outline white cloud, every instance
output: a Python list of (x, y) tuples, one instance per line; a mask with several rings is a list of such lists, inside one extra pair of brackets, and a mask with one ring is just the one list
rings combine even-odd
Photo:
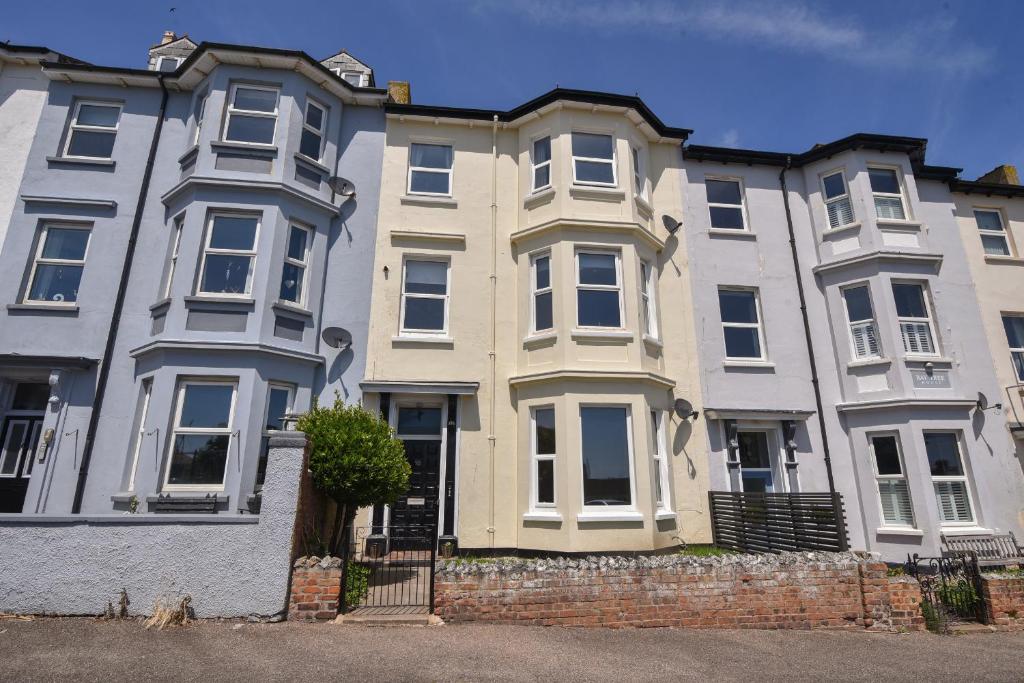
[(658, 0), (475, 0), (475, 10), (485, 13), (515, 13), (537, 24), (574, 26), (611, 32), (668, 31), (699, 32), (705, 37), (728, 42), (757, 42), (772, 48), (819, 55), (826, 58), (874, 68), (933, 70), (945, 75), (973, 73), (987, 66), (993, 58), (993, 52), (954, 34), (955, 20), (950, 18), (926, 19), (919, 17), (897, 31), (887, 31), (876, 26), (864, 26), (852, 16), (824, 16), (816, 9), (798, 2), (755, 4), (748, 0), (733, 3), (675, 2)]
[(723, 147), (736, 148), (739, 143), (739, 132), (737, 129), (733, 128), (725, 131), (721, 136), (718, 144)]

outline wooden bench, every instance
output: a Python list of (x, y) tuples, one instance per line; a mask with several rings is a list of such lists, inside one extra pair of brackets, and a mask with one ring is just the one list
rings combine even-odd
[(1012, 532), (1010, 533), (986, 535), (942, 535), (942, 541), (945, 547), (944, 555), (953, 555), (963, 553), (972, 553), (976, 554), (979, 566), (1005, 566), (1024, 565), (1024, 548), (1018, 545)]

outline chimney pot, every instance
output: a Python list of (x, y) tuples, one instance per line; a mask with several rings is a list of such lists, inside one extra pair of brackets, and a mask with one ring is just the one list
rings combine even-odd
[(401, 104), (411, 104), (411, 92), (410, 83), (406, 81), (388, 81), (387, 87), (389, 99), (393, 102)]
[(170, 30), (166, 30), (163, 34), (161, 41), (161, 45), (167, 44), (176, 40), (176, 36), (175, 32)]

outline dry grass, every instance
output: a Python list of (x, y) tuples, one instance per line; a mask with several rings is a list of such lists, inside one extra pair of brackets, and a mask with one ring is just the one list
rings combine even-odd
[(184, 626), (193, 618), (191, 604), (191, 596), (187, 595), (182, 598), (158, 599), (154, 605), (153, 614), (146, 621), (144, 627), (148, 629), (155, 626), (159, 631), (169, 626)]

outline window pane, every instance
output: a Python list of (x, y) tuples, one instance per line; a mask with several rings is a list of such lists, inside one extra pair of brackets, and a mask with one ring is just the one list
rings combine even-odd
[(895, 171), (891, 169), (868, 169), (871, 188), (873, 192), (879, 193), (900, 194), (900, 185)]
[(72, 156), (107, 159), (111, 157), (116, 135), (114, 132), (106, 132), (75, 130), (71, 132), (71, 140), (68, 150), (68, 155)]
[(360, 73), (352, 72), (346, 72), (342, 74), (342, 78), (347, 82), (352, 85), (358, 87), (361, 85), (362, 79)]
[(48, 384), (42, 383), (20, 383), (16, 385), (14, 396), (11, 405), (11, 410), (33, 410), (40, 411), (46, 408), (50, 394), (50, 388)]
[(621, 327), (618, 291), (605, 291), (579, 290), (578, 295), (578, 325), (588, 327)]
[(221, 254), (209, 254), (206, 258), (206, 263), (201, 286), (201, 291), (208, 293), (231, 293), (238, 294), (247, 292), (247, 283), (252, 257), (248, 256)]
[(553, 328), (552, 292), (546, 292), (535, 297), (535, 331), (547, 330)]
[(769, 493), (773, 491), (773, 478), (771, 472), (743, 471), (741, 475), (743, 491), (749, 493)]
[(583, 157), (612, 160), (613, 156), (613, 144), (611, 136), (606, 135), (583, 133), (572, 133), (572, 155), (576, 157)]
[(711, 227), (722, 229), (733, 229), (740, 230), (744, 229), (742, 208), (722, 207), (713, 206), (709, 207)]
[(757, 328), (746, 328), (724, 327), (724, 334), (727, 358), (762, 358)]
[(866, 286), (846, 288), (843, 292), (846, 303), (849, 322), (854, 322), (873, 319), (873, 312), (870, 299), (868, 287)]
[(42, 252), (42, 257), (48, 259), (75, 260), (84, 260), (90, 232), (86, 230), (49, 227), (46, 233), (46, 237)]
[(444, 329), (444, 300), (432, 298), (417, 298), (411, 297), (406, 299), (404, 325), (405, 329), (440, 331)]
[(541, 289), (546, 288), (550, 286), (550, 257), (540, 257), (535, 260), (535, 266), (536, 278), (535, 289)]
[(289, 393), (288, 389), (272, 387), (269, 391), (266, 430), (278, 430), (282, 429), (283, 423), (283, 419), (289, 407)]
[(253, 217), (243, 217), (216, 215), (213, 220), (212, 233), (210, 239), (210, 248), (249, 251), (253, 250), (257, 227), (257, 219)]
[(901, 199), (897, 197), (879, 197), (875, 196), (874, 202), (878, 218), (886, 219), (905, 220), (905, 215)]
[(901, 283), (893, 283), (892, 286), (898, 317), (906, 317), (927, 318), (927, 311), (924, 300), (923, 290), (922, 285)]
[(318, 130), (322, 130), (324, 114), (323, 110), (319, 107), (309, 102), (306, 109), (305, 123)]
[(281, 300), (296, 303), (300, 301), (303, 287), (304, 269), (293, 264), (286, 263), (283, 268), (282, 279), (279, 297)]
[(709, 203), (717, 203), (738, 205), (742, 204), (740, 186), (738, 181), (721, 180), (708, 179), (705, 181), (708, 200)]
[(244, 116), (234, 112), (231, 116), (226, 136), (228, 140), (264, 144), (270, 144), (273, 142), (276, 118)]
[(976, 219), (979, 230), (1003, 231), (1003, 227), (1000, 215), (997, 211), (974, 210), (974, 215)]
[(845, 197), (827, 204), (827, 211), (830, 227), (835, 228), (847, 225), (853, 222), (854, 217), (851, 202), (849, 197)]
[(719, 299), (722, 322), (743, 323), (757, 323), (758, 319), (755, 295), (753, 291), (719, 290)]
[(442, 430), (441, 417), (441, 407), (401, 407), (398, 412), (397, 433), (401, 435), (435, 435), (440, 436)]
[(826, 199), (831, 199), (843, 195), (846, 191), (842, 173), (836, 173), (827, 176), (823, 179), (823, 183)]
[(232, 397), (234, 389), (232, 385), (206, 384), (186, 384), (179, 426), (189, 428), (229, 428)]
[(439, 262), (410, 260), (406, 262), (405, 291), (409, 293), (446, 294), (447, 262)]
[(535, 165), (551, 160), (551, 154), (550, 137), (545, 137), (534, 141), (533, 149), (533, 162)]
[(555, 413), (554, 408), (543, 408), (534, 411), (534, 416), (536, 428), (536, 454), (556, 454), (556, 446)]
[(1015, 316), (1003, 316), (1002, 319), (1009, 346), (1012, 348), (1024, 348), (1024, 316), (1013, 315)]
[(321, 137), (320, 135), (307, 129), (303, 129), (300, 141), (300, 153), (312, 159), (316, 160), (320, 160)]
[(1024, 382), (1024, 352), (1016, 351), (1011, 354), (1012, 360), (1018, 380)]
[(178, 65), (177, 59), (172, 58), (161, 58), (159, 66), (159, 71), (163, 72), (168, 73), (175, 71)]
[(554, 461), (549, 459), (537, 461), (537, 503), (554, 504)]
[(276, 109), (277, 97), (277, 92), (272, 90), (266, 90), (241, 87), (235, 88), (234, 105), (235, 109), (264, 112), (274, 112)]
[(178, 435), (175, 440), (174, 448), (171, 459), (168, 483), (180, 485), (220, 485), (223, 481), (230, 437), (226, 435)]
[(880, 480), (878, 484), (884, 522), (888, 524), (913, 525), (913, 511), (908, 486), (906, 480), (900, 479), (898, 480)]
[(82, 104), (79, 109), (78, 113), (77, 124), (93, 126), (114, 127), (117, 125), (120, 109), (119, 107)]
[(873, 451), (878, 475), (901, 475), (902, 473), (897, 441), (894, 436), (872, 437)]
[(452, 166), (452, 147), (448, 145), (420, 144), (413, 143), (411, 151), (411, 165), (415, 167), (433, 168), (440, 169), (450, 169)]
[(60, 265), (40, 264), (36, 268), (28, 299), (35, 301), (76, 302), (83, 271), (83, 267), (78, 265)]
[(609, 184), (614, 183), (614, 175), (612, 163), (606, 162), (594, 162), (577, 160), (575, 163), (576, 180), (582, 182), (604, 183)]
[(611, 254), (602, 254), (580, 253), (578, 257), (579, 265), (579, 280), (580, 284), (599, 285), (617, 285), (616, 256)]
[(740, 464), (742, 468), (769, 469), (771, 465), (767, 434), (763, 432), (741, 431), (737, 435)]
[(13, 475), (16, 471), (21, 455), (21, 448), (25, 439), (27, 424), (20, 421), (18, 422), (12, 422), (4, 441), (3, 446), (3, 458), (0, 462), (0, 474), (9, 475)]
[(542, 167), (534, 169), (534, 189), (545, 187), (550, 185), (550, 164)]
[(450, 175), (446, 173), (423, 171), (412, 171), (411, 178), (410, 191), (415, 192), (441, 194), (449, 194), (450, 190), (449, 185)]
[(966, 483), (962, 481), (943, 481), (934, 483), (934, 489), (941, 522), (970, 522), (974, 520), (969, 500)]
[(289, 233), (288, 254), (289, 258), (300, 261), (305, 261), (307, 244), (308, 232), (304, 229), (292, 226)]
[(614, 407), (582, 407), (581, 419), (584, 489), (584, 504), (615, 506), (632, 504), (631, 494), (627, 432), (626, 409)]
[(648, 293), (648, 272), (649, 268), (647, 262), (640, 262), (641, 280), (641, 291), (644, 295)]
[(981, 239), (985, 253), (995, 255), (1009, 255), (1009, 250), (1005, 237), (998, 235), (982, 235)]
[(924, 438), (928, 459), (932, 476), (963, 476), (964, 472), (962, 466), (957, 435), (950, 433), (925, 433)]

